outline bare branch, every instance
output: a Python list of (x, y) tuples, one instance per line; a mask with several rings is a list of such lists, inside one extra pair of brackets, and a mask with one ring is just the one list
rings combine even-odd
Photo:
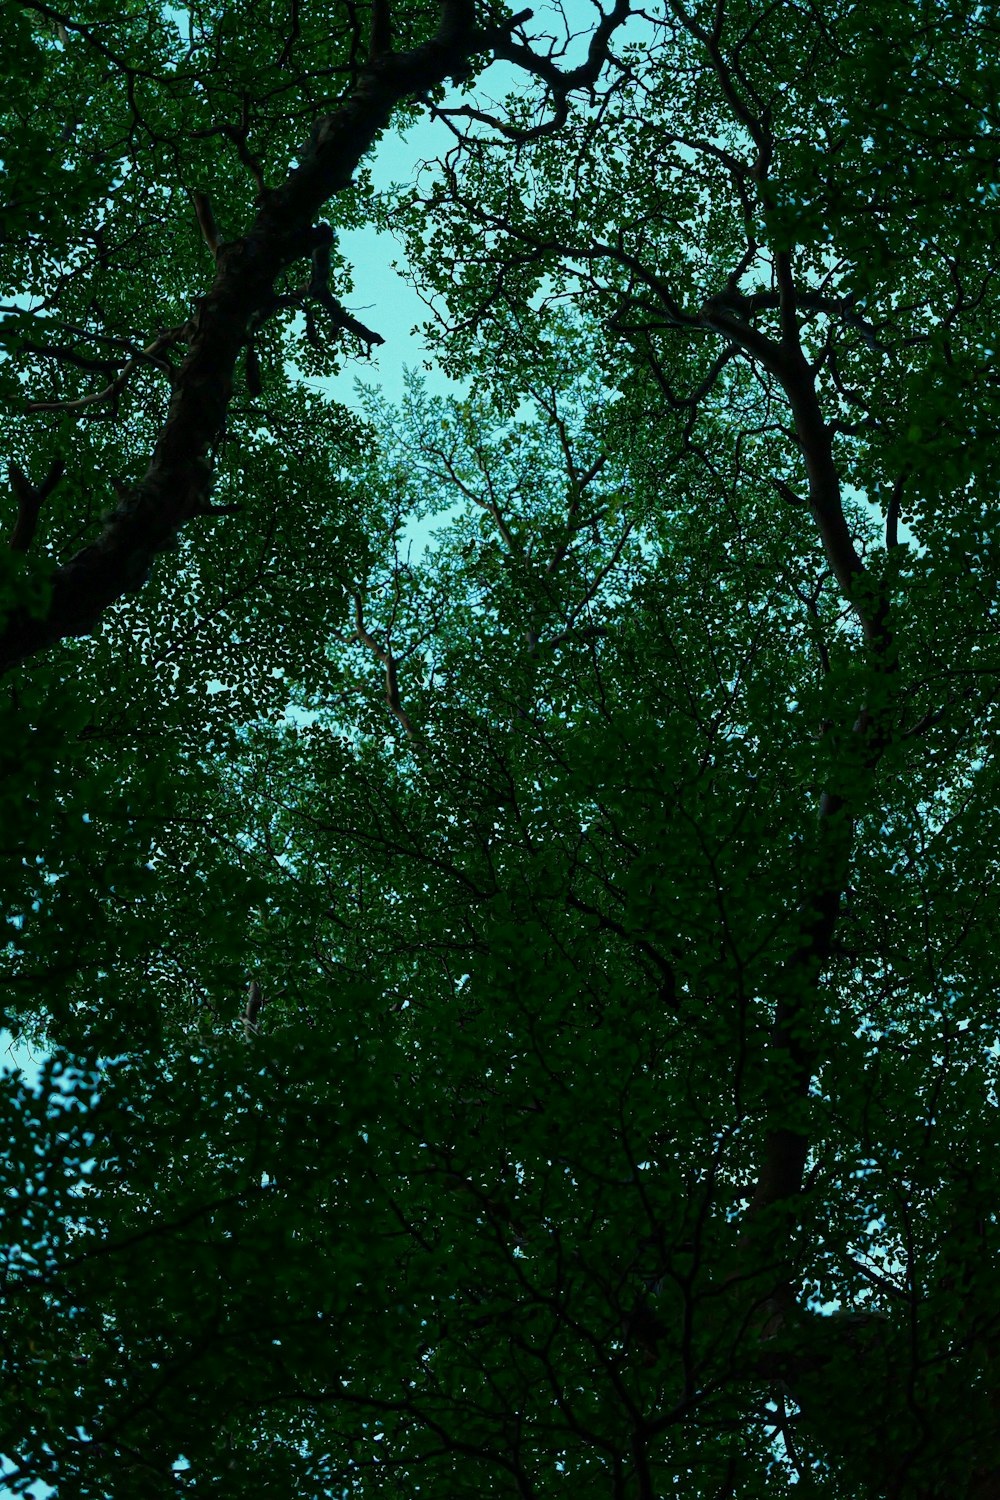
[(55, 459), (45, 478), (38, 487), (33, 486), (19, 466), (12, 462), (8, 466), (9, 480), (18, 503), (18, 516), (9, 538), (9, 546), (12, 551), (26, 552), (30, 546), (35, 534), (42, 505), (54, 489), (65, 471), (65, 465), (61, 459)]
[(244, 1031), (247, 1036), (259, 1034), (259, 1017), (264, 1005), (261, 989), (256, 977), (253, 977), (249, 983), (248, 996), (243, 1019)]
[(386, 677), (386, 701), (392, 713), (402, 727), (408, 738), (415, 741), (419, 739), (401, 702), (396, 667), (396, 660), (388, 645), (382, 648), (364, 625), (362, 597), (358, 592), (354, 594), (356, 628), (355, 633), (357, 638), (384, 665)]
[(591, 38), (586, 60), (576, 68), (564, 72), (550, 57), (542, 56), (523, 43), (513, 42), (509, 33), (531, 15), (530, 10), (515, 18), (506, 37), (497, 40), (494, 50), (496, 56), (533, 74), (546, 84), (552, 104), (552, 113), (549, 119), (520, 132), (508, 127), (502, 132), (509, 138), (524, 141), (534, 140), (557, 131), (568, 118), (570, 96), (577, 91), (592, 91), (608, 61), (611, 38), (632, 13), (630, 0), (616, 0), (613, 8), (603, 15)]
[(213, 258), (217, 258), (221, 242), (221, 238), (215, 218), (210, 199), (205, 193), (196, 190), (191, 194), (200, 230)]
[(160, 333), (150, 344), (129, 359), (119, 374), (107, 385), (100, 390), (87, 395), (63, 401), (36, 401), (25, 404), (28, 412), (44, 411), (70, 411), (117, 400), (134, 372), (141, 364), (150, 362), (159, 367), (170, 367), (168, 362), (158, 359), (163, 350), (179, 340), (182, 331), (175, 329)]

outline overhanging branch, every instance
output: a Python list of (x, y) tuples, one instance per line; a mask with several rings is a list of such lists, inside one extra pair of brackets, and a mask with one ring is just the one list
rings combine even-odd
[(403, 53), (389, 52), (372, 60), (349, 97), (337, 110), (318, 119), (298, 164), (281, 187), (260, 192), (255, 222), (245, 238), (218, 247), (215, 280), (187, 326), (188, 352), (176, 374), (168, 413), (143, 480), (119, 500), (98, 537), (55, 571), (47, 614), (35, 619), (22, 609), (11, 613), (0, 633), (0, 673), (63, 638), (93, 631), (106, 608), (143, 585), (156, 554), (172, 548), (179, 528), (208, 509), (212, 475), (209, 456), (225, 421), (237, 367), (254, 320), (274, 303), (276, 280), (303, 254), (322, 204), (348, 187), (358, 166), (403, 100), (424, 94), (466, 70), (473, 56), (497, 50), (532, 12), (526, 10), (497, 26), (476, 27), (473, 0), (444, 0), (439, 28), (431, 39)]

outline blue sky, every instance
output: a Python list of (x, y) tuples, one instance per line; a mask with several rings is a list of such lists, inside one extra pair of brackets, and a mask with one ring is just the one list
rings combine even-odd
[[(341, 251), (353, 268), (354, 291), (346, 300), (349, 311), (386, 339), (384, 344), (374, 349), (369, 363), (349, 363), (333, 386), (338, 400), (354, 400), (344, 386), (352, 386), (359, 375), (365, 384), (379, 384), (390, 401), (397, 403), (402, 396), (405, 367), (420, 367), (426, 356), (422, 339), (414, 330), (432, 317), (429, 309), (392, 263), (402, 259), (402, 248), (390, 233), (367, 227), (339, 233)], [(413, 180), (420, 163), (443, 155), (455, 140), (444, 124), (423, 118), (403, 135), (387, 131), (370, 162), (376, 191)], [(448, 387), (443, 376), (430, 371), (430, 385), (439, 391)]]

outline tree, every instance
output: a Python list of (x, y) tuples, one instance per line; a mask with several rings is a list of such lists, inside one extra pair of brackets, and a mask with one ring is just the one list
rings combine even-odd
[[(979, 5), (786, 6), (670, 0), (663, 15), (609, 10), (583, 39), (528, 37), (529, 17), (348, 9), (340, 32), (308, 6), (191, 8), (189, 41), (137, 7), (90, 5), (86, 22), (37, 3), (12, 9), (8, 117), (21, 125), (2, 250), (22, 294), (1, 325), (15, 523), (6, 568), (5, 869), (11, 1014), (50, 1049), (40, 1090), (8, 1076), (6, 1387), (10, 1483), (94, 1497), (118, 1493), (749, 1496), (799, 1488), (830, 1496), (984, 1500), (998, 1492), (996, 1196), (996, 673), (995, 213), (998, 93), (995, 17)], [(439, 319), (427, 336), (467, 395), (444, 398), (414, 379), (399, 410), (371, 391), (360, 416), (320, 399), (300, 378), (336, 368), (319, 315), (363, 346), (377, 337), (343, 309), (335, 230), (367, 214), (394, 224)], [(455, 148), (408, 190), (367, 196), (362, 163), (392, 111), (421, 107), (451, 124)], [(502, 107), (476, 80), (489, 56), (518, 70)], [(207, 252), (177, 227), (198, 217), (216, 279), (188, 319)], [(403, 551), (410, 516), (441, 522), (425, 556)], [(102, 522), (93, 496), (114, 476), (122, 495)]]

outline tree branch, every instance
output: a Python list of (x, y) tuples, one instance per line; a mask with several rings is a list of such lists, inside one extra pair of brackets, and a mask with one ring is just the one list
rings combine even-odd
[(12, 462), (8, 466), (9, 480), (18, 503), (18, 516), (9, 537), (9, 546), (12, 551), (26, 552), (30, 546), (35, 534), (42, 505), (54, 489), (65, 471), (65, 465), (61, 459), (55, 459), (52, 464), (46, 477), (38, 487), (33, 486), (19, 466)]
[(176, 374), (170, 407), (144, 478), (113, 510), (97, 539), (63, 564), (54, 575), (48, 612), (35, 619), (24, 608), (14, 611), (0, 631), (0, 673), (68, 635), (94, 630), (105, 608), (144, 584), (156, 555), (172, 548), (177, 531), (205, 509), (212, 476), (208, 456), (224, 423), (238, 365), (252, 320), (273, 304), (276, 280), (302, 255), (321, 205), (348, 187), (358, 166), (403, 100), (426, 93), (462, 71), (475, 54), (499, 50), (512, 28), (531, 16), (528, 10), (495, 27), (475, 27), (473, 0), (445, 0), (439, 29), (431, 39), (403, 53), (391, 53), (369, 64), (349, 97), (337, 110), (318, 119), (297, 165), (280, 188), (263, 191), (251, 231), (240, 240), (219, 247), (214, 282), (188, 326), (189, 350)]

